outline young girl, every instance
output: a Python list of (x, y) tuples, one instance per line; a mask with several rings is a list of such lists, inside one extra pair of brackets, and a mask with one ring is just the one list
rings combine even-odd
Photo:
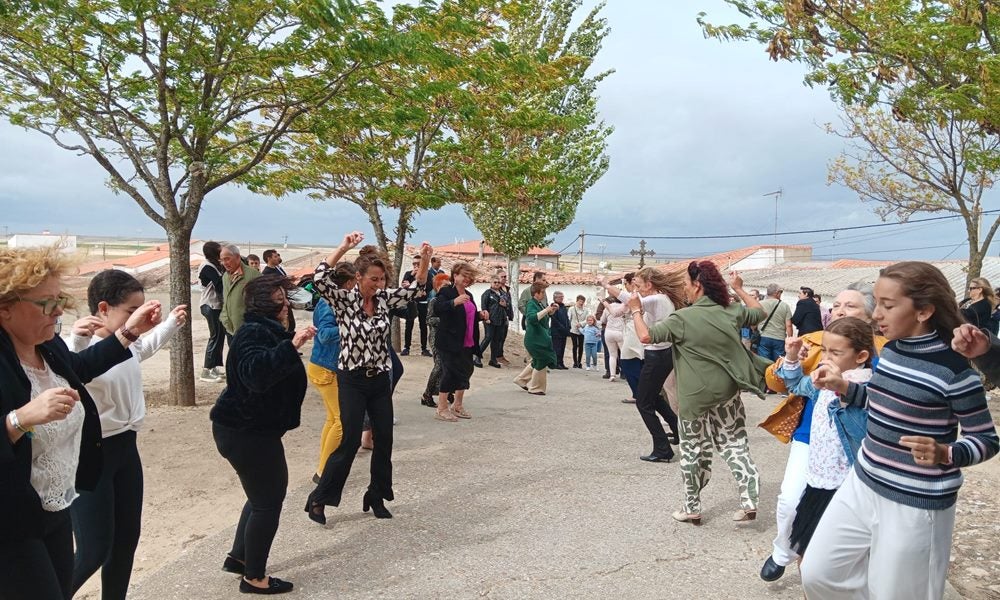
[[(903, 261), (882, 270), (874, 288), (877, 303), (873, 318), (890, 341), (883, 349), (876, 371), (868, 384), (851, 383), (834, 364), (823, 364), (812, 374), (816, 387), (836, 391), (848, 405), (868, 406), (867, 433), (854, 467), (830, 503), (815, 532), (801, 569), (806, 597), (828, 600), (863, 598), (933, 599), (942, 597), (948, 568), (957, 494), (963, 480), (960, 468), (984, 461), (995, 455), (1000, 445), (978, 374), (970, 368), (968, 361), (949, 347), (954, 329), (963, 323), (954, 294), (943, 274), (931, 264)], [(958, 439), (959, 424), (964, 437)]]
[(596, 319), (594, 315), (588, 315), (586, 318), (586, 324), (581, 328), (581, 332), (584, 337), (584, 346), (586, 358), (586, 371), (597, 367), (597, 358), (598, 350), (601, 345), (601, 338), (602, 336), (600, 328), (596, 325)]
[[(134, 357), (119, 364), (87, 384), (87, 389), (94, 399), (101, 421), (103, 466), (97, 485), (92, 491), (82, 491), (71, 507), (76, 545), (72, 586), (75, 593), (98, 569), (102, 569), (102, 595), (103, 599), (126, 598), (135, 552), (139, 540), (143, 492), (142, 467), (135, 438), (146, 414), (140, 363), (149, 358), (171, 339), (186, 320), (186, 306), (180, 305), (171, 311), (165, 320), (153, 329), (150, 334), (133, 342), (130, 349)], [(70, 345), (77, 353), (114, 334), (146, 300), (142, 284), (126, 272), (112, 269), (100, 272), (89, 283), (87, 295), (91, 317), (85, 317), (74, 324)]]
[[(850, 452), (850, 447), (843, 444), (830, 408), (841, 408), (836, 392), (816, 389), (809, 377), (803, 375), (802, 366), (798, 359), (803, 342), (800, 337), (786, 339), (786, 359), (776, 372), (784, 381), (790, 393), (804, 397), (811, 406), (802, 415), (811, 414), (806, 488), (798, 504), (790, 535), (791, 547), (799, 556), (803, 556), (818, 523), (834, 494), (847, 476), (854, 459)], [(872, 374), (870, 367), (873, 343), (873, 332), (870, 324), (854, 317), (845, 317), (832, 322), (822, 337), (823, 364), (835, 366), (846, 380), (858, 383), (866, 383)]]

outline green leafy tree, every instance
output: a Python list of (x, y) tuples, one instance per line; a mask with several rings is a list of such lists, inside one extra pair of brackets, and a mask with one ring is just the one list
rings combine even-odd
[[(7, 2), (0, 13), (0, 113), (12, 123), (44, 134), (61, 148), (92, 158), (107, 172), (109, 188), (132, 199), (166, 234), (171, 253), (170, 298), (172, 303), (190, 305), (190, 235), (209, 193), (229, 183), (237, 183), (268, 156), (303, 117), (342, 94), (354, 75), (376, 59), (392, 41), (372, 29), (371, 8), (343, 0), (312, 0), (300, 3), (283, 0), (197, 0), (175, 1), (49, 0), (34, 2)], [(195, 403), (192, 342), (189, 328), (171, 344), (170, 403)]]
[(1000, 225), (1000, 217), (993, 218), (985, 234), (981, 232), (983, 217), (983, 195), (994, 185), (994, 173), (968, 161), (967, 156), (980, 156), (996, 152), (1000, 138), (983, 132), (976, 124), (951, 118), (940, 121), (897, 121), (888, 107), (881, 105), (868, 106), (844, 106), (843, 127), (826, 126), (828, 130), (849, 142), (849, 148), (830, 165), (829, 181), (841, 184), (856, 192), (862, 200), (877, 203), (876, 213), (885, 218), (891, 215), (903, 221), (918, 213), (954, 213), (963, 219), (968, 235), (968, 281), (980, 276), (984, 257)]
[(495, 157), (496, 177), (487, 185), (474, 189), (481, 201), (468, 204), (464, 209), (489, 244), (508, 257), (513, 293), (517, 294), (518, 261), (531, 247), (545, 245), (552, 234), (561, 231), (571, 224), (583, 195), (607, 170), (606, 141), (612, 130), (600, 120), (596, 106), (596, 87), (610, 72), (588, 74), (608, 32), (607, 22), (600, 16), (603, 4), (590, 11), (575, 29), (571, 25), (580, 0), (538, 0), (511, 22), (508, 40), (513, 52), (545, 61), (570, 63), (571, 68), (564, 74), (561, 85), (550, 88), (512, 88), (509, 93), (519, 99), (514, 105), (533, 107), (537, 123), (544, 125), (532, 131), (509, 127), (496, 127), (480, 138)]

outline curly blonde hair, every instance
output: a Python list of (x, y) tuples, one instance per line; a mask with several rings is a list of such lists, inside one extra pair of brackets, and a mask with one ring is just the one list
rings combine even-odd
[(41, 284), (49, 277), (60, 277), (75, 272), (77, 261), (74, 257), (63, 254), (60, 246), (38, 248), (0, 248), (0, 306), (15, 302)]

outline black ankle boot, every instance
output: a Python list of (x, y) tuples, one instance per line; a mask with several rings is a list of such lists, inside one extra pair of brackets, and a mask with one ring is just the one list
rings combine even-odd
[(325, 513), (323, 505), (313, 503), (310, 496), (305, 506), (305, 510), (311, 520), (321, 525), (326, 525), (326, 520)]
[(369, 491), (364, 494), (363, 501), (363, 511), (368, 512), (370, 507), (375, 518), (386, 519), (392, 518), (392, 515), (385, 506), (383, 499), (372, 492)]

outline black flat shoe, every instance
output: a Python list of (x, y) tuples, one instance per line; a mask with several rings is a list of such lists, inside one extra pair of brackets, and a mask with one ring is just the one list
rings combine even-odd
[(652, 462), (658, 462), (667, 463), (671, 462), (673, 457), (661, 456), (653, 454), (648, 455), (643, 455), (639, 457), (641, 461)]
[(226, 572), (243, 575), (245, 571), (245, 563), (227, 554), (222, 567), (222, 570)]
[(772, 582), (781, 578), (785, 571), (785, 567), (777, 565), (773, 560), (773, 557), (769, 556), (760, 571), (760, 578), (767, 582)]
[(437, 404), (433, 398), (425, 396), (421, 396), (421, 405), (436, 408)]
[(313, 503), (310, 498), (307, 502), (304, 510), (305, 510), (311, 520), (321, 525), (326, 525), (326, 519), (323, 505)]
[(312, 483), (315, 484), (319, 484), (321, 477), (319, 474), (314, 473), (312, 477)]
[(491, 361), (487, 364), (489, 364), (489, 366), (497, 368), (502, 368), (502, 365), (495, 361)]
[(273, 577), (268, 577), (268, 587), (264, 588), (257, 587), (251, 584), (244, 579), (240, 580), (239, 591), (242, 593), (257, 594), (265, 594), (265, 595), (286, 593), (292, 591), (293, 587), (292, 583)]
[(541, 391), (537, 392), (529, 392), (531, 391), (527, 392), (532, 395), (542, 396), (546, 395), (545, 392)]
[(371, 492), (365, 492), (363, 499), (363, 512), (368, 512), (370, 508), (375, 517), (381, 519), (391, 519), (392, 515), (385, 506), (382, 498), (377, 496)]

